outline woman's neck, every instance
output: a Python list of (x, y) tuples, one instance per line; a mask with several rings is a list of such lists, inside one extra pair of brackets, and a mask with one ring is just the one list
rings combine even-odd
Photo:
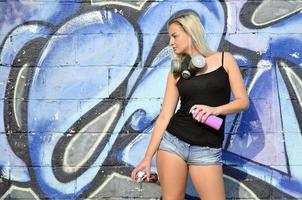
[(201, 54), (200, 53), (197, 49), (194, 48), (185, 53), (191, 57), (197, 55)]

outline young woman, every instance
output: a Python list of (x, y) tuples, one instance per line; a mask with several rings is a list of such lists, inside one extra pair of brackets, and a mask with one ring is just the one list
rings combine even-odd
[[(188, 173), (191, 176), (192, 182), (200, 197), (204, 200), (220, 200), (225, 199), (221, 156), (222, 152), (222, 145), (224, 137), (224, 123), (225, 115), (242, 111), (248, 108), (249, 102), (247, 94), (239, 68), (235, 60), (231, 54), (227, 52), (214, 52), (209, 49), (206, 44), (204, 34), (204, 29), (197, 15), (189, 12), (173, 17), (168, 23), (168, 30), (170, 37), (169, 45), (173, 48), (174, 54), (174, 63), (167, 78), (167, 83), (161, 111), (154, 128), (151, 139), (143, 160), (136, 166), (131, 175), (132, 180), (134, 180), (138, 171), (145, 170), (148, 178), (150, 174), (151, 159), (157, 152), (156, 163), (159, 176), (163, 199), (168, 200), (184, 199), (186, 182)], [(223, 123), (219, 130), (214, 129), (206, 125), (205, 121), (211, 115), (217, 116), (223, 119)], [(189, 78), (183, 74), (186, 68), (190, 69), (191, 74)], [(175, 114), (175, 109), (177, 105), (179, 96), (181, 103), (179, 110)], [(230, 102), (230, 93), (233, 92), (234, 100)], [(205, 62), (204, 66), (198, 66), (202, 64), (202, 58)]]

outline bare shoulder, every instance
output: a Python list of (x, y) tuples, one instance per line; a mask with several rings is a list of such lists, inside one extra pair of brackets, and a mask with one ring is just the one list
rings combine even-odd
[[(214, 60), (218, 62), (221, 62), (222, 56), (222, 54), (223, 52), (217, 51), (218, 52), (213, 52), (209, 55), (208, 56), (207, 58), (209, 58), (209, 60), (213, 60), (214, 62)], [(228, 52), (224, 52), (224, 55), (225, 54)]]
[[(234, 57), (231, 52), (225, 51), (224, 50), (224, 54), (225, 58), (234, 58)], [(221, 53), (222, 53), (222, 52), (221, 51)]]
[(217, 66), (221, 64), (222, 52), (218, 52), (218, 51), (216, 52), (212, 52), (208, 55), (206, 57), (206, 61), (208, 65), (213, 66)]
[(235, 68), (239, 68), (237, 64), (236, 60), (233, 55), (229, 52), (224, 52), (224, 64), (223, 66), (228, 73), (231, 69), (231, 71)]
[(169, 75), (167, 77), (168, 81), (167, 79), (168, 83), (173, 83), (175, 86), (176, 84), (179, 79), (179, 77), (177, 78), (176, 79), (171, 71), (167, 74)]

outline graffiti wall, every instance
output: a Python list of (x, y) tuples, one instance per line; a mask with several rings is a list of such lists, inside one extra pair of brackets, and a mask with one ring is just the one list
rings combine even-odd
[[(231, 51), (240, 67), (250, 98), (250, 107), (246, 112), (227, 116), (223, 150), (224, 174), (225, 186), (228, 198), (251, 199), (302, 199), (302, 69), (302, 28), (302, 1), (250, 0), (229, 0), (225, 1), (207, 0), (110, 1), (94, 0), (7, 0), (0, 3), (0, 199), (73, 199), (92, 198), (96, 199), (109, 198), (160, 198), (160, 184), (145, 184), (139, 185), (130, 181), (130, 173), (135, 165), (142, 159), (157, 117), (160, 112), (167, 74), (170, 69), (171, 50), (168, 46), (169, 37), (166, 30), (166, 23), (173, 14), (187, 10), (197, 12), (206, 29), (208, 43), (213, 51)], [(188, 179), (186, 195), (186, 199), (196, 199), (198, 195)], [(155, 162), (152, 163), (152, 170), (156, 171)]]

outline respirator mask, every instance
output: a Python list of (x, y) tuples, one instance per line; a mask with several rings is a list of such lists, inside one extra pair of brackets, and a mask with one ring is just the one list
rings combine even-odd
[[(190, 77), (195, 75), (198, 71), (204, 67), (205, 67), (206, 63), (205, 59), (202, 55), (198, 54), (191, 57), (188, 55), (185, 56), (181, 64), (182, 68), (181, 66), (182, 71), (181, 72), (181, 76), (185, 79), (189, 79)], [(180, 64), (178, 60), (176, 59), (172, 59), (171, 65), (173, 66), (171, 67), (179, 68)]]

